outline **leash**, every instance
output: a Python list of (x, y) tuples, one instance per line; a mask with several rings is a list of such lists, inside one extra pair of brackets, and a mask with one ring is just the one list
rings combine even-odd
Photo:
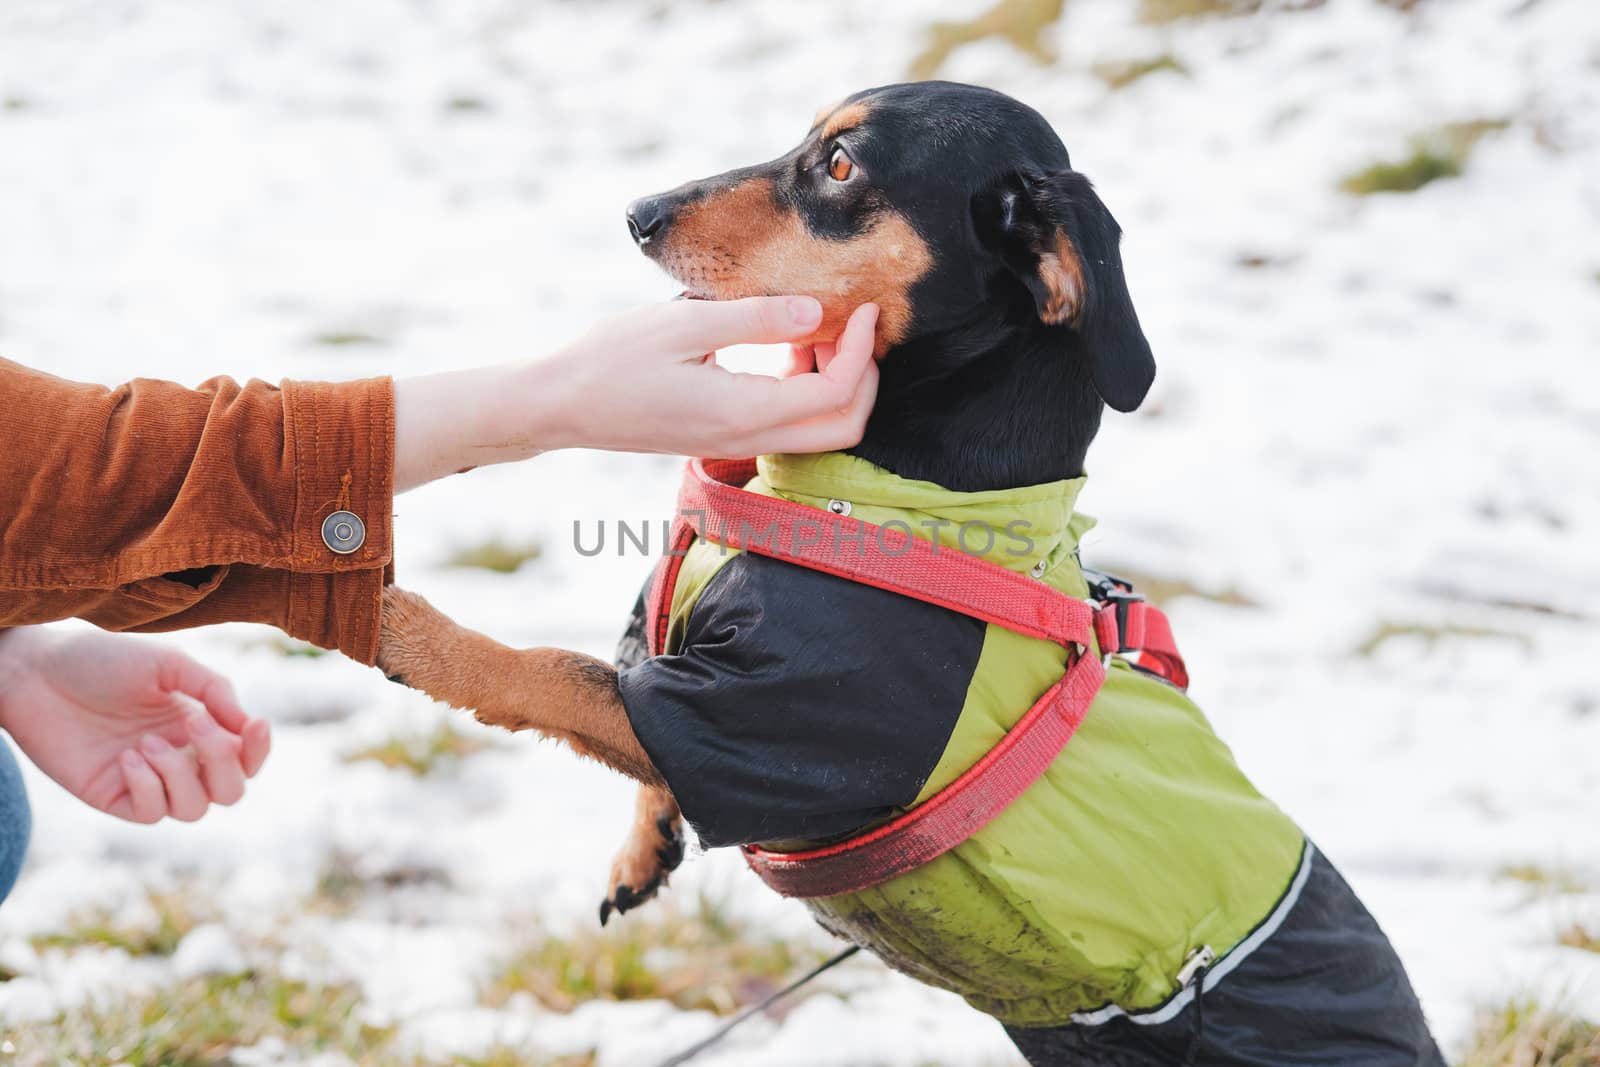
[(798, 979), (754, 1005), (744, 1010), (699, 1042), (659, 1063), (656, 1067), (679, 1067), (725, 1039), (735, 1028), (756, 1015), (763, 1013), (773, 1005), (835, 966), (843, 962), (861, 950), (859, 945), (851, 945)]

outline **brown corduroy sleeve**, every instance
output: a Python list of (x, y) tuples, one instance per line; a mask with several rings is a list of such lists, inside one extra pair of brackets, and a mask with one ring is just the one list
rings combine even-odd
[[(196, 389), (144, 378), (116, 388), (73, 383), (0, 359), (0, 628), (78, 616), (110, 630), (167, 630), (227, 621), (262, 622), (369, 664), (376, 656), (381, 591), (392, 559), (393, 387), (388, 378), (333, 384), (284, 382), (281, 387), (216, 377)], [(321, 523), (334, 510), (348, 510), (365, 522), (365, 541), (349, 555), (336, 554), (323, 542)]]

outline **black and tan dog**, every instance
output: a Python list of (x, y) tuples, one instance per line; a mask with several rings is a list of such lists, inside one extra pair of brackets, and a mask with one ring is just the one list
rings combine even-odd
[[(879, 304), (879, 400), (854, 455), (893, 476), (969, 495), (1077, 479), (1106, 405), (1127, 412), (1143, 401), (1156, 369), (1124, 281), (1117, 224), (1043, 118), (1007, 96), (975, 87), (932, 82), (867, 90), (821, 113), (800, 146), (780, 158), (634, 203), (627, 222), (641, 249), (701, 299), (804, 292), (821, 299), (826, 313), (814, 341), (834, 339), (854, 307)], [(682, 856), (680, 804), (706, 845), (835, 839), (881, 822), (911, 803), (938, 766), (963, 708), (984, 642), (982, 624), (944, 609), (749, 554), (723, 567), (713, 604), (702, 596), (677, 654), (645, 661), (637, 620), (613, 666), (561, 649), (512, 650), (453, 624), (411, 593), (386, 591), (379, 663), (388, 674), (506, 729), (541, 731), (641, 782), (636, 821), (614, 868), (601, 919), (650, 899)], [(1017, 958), (1032, 952), (1022, 988), (993, 991), (1016, 1011), (992, 1009), (1033, 1063), (1409, 1064), (1441, 1062), (1394, 951), (1334, 869), (1297, 832), (1287, 871), (1262, 871), (1267, 902), (1229, 942), (1205, 946), (1212, 973), (1151, 969), (1136, 955), (1116, 982), (1095, 984), (1068, 933), (1056, 958), (1028, 926), (1026, 901), (1010, 912)], [(1184, 851), (1229, 853), (1233, 812), (1259, 801), (1207, 727), (1202, 740), (1236, 794), (1217, 803), (1217, 842), (1160, 842), (1161, 813), (1199, 802), (1160, 732), (1130, 742), (1153, 821), (1121, 830), (1162, 858), (1156, 865), (1101, 866), (1095, 877), (1123, 895), (1147, 895), (1149, 883), (1184, 879)], [(889, 962), (988, 1005), (981, 982), (935, 949)], [(1194, 913), (1196, 930), (1239, 903), (1236, 887), (1187, 884), (1174, 906)], [(1119, 994), (1159, 989), (1161, 1003), (1123, 1004)], [(1184, 709), (1172, 730), (1194, 732), (1199, 712)], [(1118, 686), (1162, 685), (1118, 669)], [(1084, 891), (1081, 882), (1051, 889), (1067, 900)], [(1047, 868), (1051, 841), (1037, 842)]]

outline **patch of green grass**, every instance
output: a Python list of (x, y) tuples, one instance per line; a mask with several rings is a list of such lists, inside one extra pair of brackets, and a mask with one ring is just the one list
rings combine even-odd
[(1512, 1002), (1483, 1013), (1475, 1033), (1472, 1046), (1459, 1067), (1591, 1067), (1600, 1062), (1600, 1026), (1553, 1009), (1548, 1009), (1530, 1000)]
[(396, 1028), (370, 1025), (360, 1019), (361, 994), (354, 984), (316, 985), (274, 974), (258, 973), (238, 977), (195, 979), (114, 1002), (101, 1001), (42, 1022), (21, 1024), (5, 1034), (16, 1058), (3, 1058), (8, 1067), (58, 1067), (62, 1064), (120, 1064), (129, 1067), (234, 1067), (234, 1052), (270, 1039), (283, 1044), (282, 1062), (298, 1062), (332, 1053), (359, 1067), (594, 1067), (594, 1053), (549, 1057), (535, 1050), (496, 1045), (479, 1054), (427, 1058), (395, 1049)]
[(548, 1009), (567, 1013), (587, 1001), (666, 999), (682, 1010), (704, 1010), (726, 1016), (778, 989), (797, 970), (820, 961), (821, 953), (751, 931), (745, 924), (728, 916), (720, 904), (702, 896), (694, 913), (683, 913), (666, 904), (650, 904), (644, 912), (622, 917), (607, 928), (560, 937), (537, 933), (502, 964), (483, 993), (486, 1004), (497, 1008), (517, 992), (526, 992)]
[(109, 911), (99, 910), (70, 918), (66, 930), (38, 935), (31, 940), (35, 948), (78, 948), (92, 946), (123, 950), (132, 956), (171, 956), (185, 936), (199, 924), (215, 918), (215, 914), (201, 903), (197, 894), (191, 891), (160, 892), (150, 891), (147, 895), (154, 914), (154, 923), (129, 923), (121, 921)]
[(9, 111), (21, 111), (26, 110), (31, 106), (31, 102), (25, 97), (13, 95), (5, 98), (0, 104), (0, 108)]
[(261, 642), (261, 646), (268, 648), (287, 658), (303, 658), (314, 659), (327, 655), (327, 651), (310, 643), (279, 634), (268, 638)]
[(383, 338), (367, 332), (352, 330), (332, 330), (316, 334), (312, 338), (313, 343), (324, 346), (335, 347), (380, 346), (388, 344)]
[(23, 1023), (11, 1037), (21, 1054), (16, 1067), (43, 1067), (62, 1063), (125, 1064), (129, 1067), (230, 1067), (233, 1051), (273, 1037), (297, 1053), (338, 1052), (360, 1061), (390, 1042), (392, 1031), (363, 1024), (356, 1015), (361, 996), (353, 985), (314, 986), (275, 975), (253, 974), (239, 977), (196, 979), (113, 1003), (98, 1003), (43, 1023)]
[(1519, 882), (1541, 893), (1562, 894), (1576, 894), (1588, 892), (1590, 887), (1581, 879), (1567, 871), (1548, 868), (1533, 864), (1520, 864), (1503, 867), (1496, 875), (1502, 880)]
[(1200, 586), (1185, 578), (1141, 571), (1137, 569), (1108, 563), (1106, 572), (1131, 583), (1135, 591), (1160, 607), (1182, 597), (1191, 597), (1229, 606), (1254, 608), (1261, 605), (1232, 586), (1219, 589)]
[(490, 104), (485, 99), (470, 95), (458, 95), (447, 99), (444, 103), (444, 109), (449, 112), (460, 114), (465, 113), (475, 114), (486, 113), (493, 110)]
[(1600, 954), (1600, 927), (1592, 928), (1583, 923), (1574, 922), (1560, 933), (1557, 941), (1562, 945)]
[(1042, 65), (1056, 63), (1057, 55), (1043, 37), (1044, 31), (1062, 17), (1066, 0), (998, 0), (993, 6), (968, 20), (959, 22), (936, 22), (928, 27), (928, 45), (912, 61), (909, 76), (912, 80), (923, 80), (934, 77), (956, 49), (991, 38), (1001, 38)]
[(497, 537), (477, 545), (460, 548), (445, 560), (445, 565), (454, 568), (472, 568), (488, 570), (497, 573), (513, 573), (527, 563), (538, 559), (542, 554), (542, 546), (536, 542), (508, 543)]
[(1352, 195), (1363, 196), (1383, 192), (1412, 192), (1440, 179), (1458, 177), (1462, 172), (1462, 160), (1453, 155), (1441, 152), (1421, 142), (1415, 142), (1409, 155), (1396, 160), (1378, 162), (1346, 176), (1340, 183), (1340, 189)]
[(419, 777), (456, 765), (469, 756), (498, 747), (496, 743), (485, 737), (470, 735), (455, 728), (446, 720), (427, 733), (395, 735), (382, 742), (344, 754), (343, 763), (370, 761), (391, 769), (404, 769)]
[(1392, 160), (1379, 161), (1346, 176), (1340, 181), (1340, 188), (1349, 195), (1364, 196), (1379, 193), (1411, 193), (1435, 181), (1461, 175), (1477, 143), (1489, 133), (1504, 129), (1510, 124), (1506, 119), (1478, 119), (1447, 124), (1413, 138), (1408, 154)]
[(1514, 640), (1530, 651), (1533, 644), (1526, 635), (1492, 628), (1448, 623), (1422, 623), (1382, 620), (1376, 624), (1371, 633), (1352, 650), (1353, 654), (1364, 658), (1373, 656), (1388, 641), (1399, 638), (1420, 637), (1431, 648), (1443, 639), (1453, 638)]
[(1149, 75), (1165, 71), (1188, 77), (1189, 70), (1170, 53), (1134, 60), (1108, 61), (1096, 64), (1092, 71), (1111, 91), (1119, 90)]

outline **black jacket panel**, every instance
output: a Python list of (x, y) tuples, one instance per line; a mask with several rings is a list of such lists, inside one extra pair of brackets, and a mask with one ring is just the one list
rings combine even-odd
[(679, 653), (642, 660), (637, 619), (619, 648), (620, 688), (633, 729), (705, 846), (829, 839), (881, 820), (913, 801), (935, 767), (960, 714), (984, 639), (985, 623), (946, 609), (781, 561), (745, 552), (721, 566), (689, 613), (685, 642)]

